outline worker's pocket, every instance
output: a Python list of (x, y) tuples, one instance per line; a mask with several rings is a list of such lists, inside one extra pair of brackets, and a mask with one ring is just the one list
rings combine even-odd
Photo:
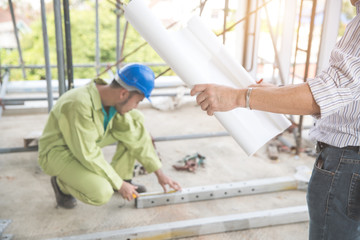
[[(324, 175), (326, 175), (333, 176), (336, 169), (331, 162), (327, 161), (326, 163), (326, 158), (322, 152), (321, 152), (317, 158), (314, 165), (315, 170)], [(326, 151), (326, 148), (325, 150), (322, 151)]]
[(316, 160), (315, 166), (319, 169), (322, 169), (324, 165), (324, 160), (321, 156), (321, 154)]
[(324, 226), (325, 224), (324, 220), (327, 209), (329, 196), (329, 190), (330, 190), (333, 178), (333, 173), (329, 171), (324, 169), (325, 160), (320, 154), (317, 158), (315, 162), (313, 171), (309, 182), (307, 194), (307, 201), (310, 218), (313, 224), (315, 222), (320, 225), (320, 228)]
[(347, 213), (348, 217), (356, 221), (360, 221), (360, 175), (356, 173), (353, 173), (351, 180), (349, 191), (348, 205), (347, 209)]

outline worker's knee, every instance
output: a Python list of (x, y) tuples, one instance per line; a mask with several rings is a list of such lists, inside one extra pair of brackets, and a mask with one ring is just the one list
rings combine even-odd
[(114, 191), (111, 186), (109, 187), (101, 187), (94, 190), (92, 199), (91, 200), (91, 204), (94, 205), (98, 206), (106, 204), (111, 198), (114, 193)]

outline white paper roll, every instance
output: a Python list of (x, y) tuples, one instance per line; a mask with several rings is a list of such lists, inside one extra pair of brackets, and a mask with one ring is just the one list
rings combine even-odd
[[(200, 17), (194, 17), (188, 22), (187, 26), (177, 31), (166, 30), (159, 20), (152, 13), (143, 0), (132, 0), (125, 8), (125, 17), (129, 22), (185, 83), (191, 86), (202, 83), (211, 83), (225, 85), (237, 88), (244, 88), (255, 82), (242, 66), (228, 53), (226, 48), (220, 43), (216, 37), (201, 21)], [(282, 132), (290, 126), (290, 122), (282, 115), (269, 113), (258, 111), (250, 111), (246, 109), (239, 108), (228, 112), (217, 112), (214, 114), (224, 127), (232, 136), (247, 154), (251, 155), (254, 153), (267, 142)]]

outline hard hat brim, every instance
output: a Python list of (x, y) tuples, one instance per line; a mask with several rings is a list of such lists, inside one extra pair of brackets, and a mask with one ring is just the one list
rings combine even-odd
[[(144, 95), (144, 93), (135, 87), (131, 86), (127, 84), (120, 78), (118, 74), (115, 75), (115, 80), (118, 84), (124, 88), (129, 91), (135, 91), (139, 93), (140, 94)], [(151, 103), (151, 101), (150, 96), (145, 96), (146, 100), (147, 98), (150, 103)]]

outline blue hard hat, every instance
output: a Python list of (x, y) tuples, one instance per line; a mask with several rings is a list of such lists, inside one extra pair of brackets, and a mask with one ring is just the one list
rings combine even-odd
[[(137, 90), (144, 94), (146, 98), (150, 99), (149, 98), (154, 87), (154, 83), (155, 77), (153, 71), (148, 67), (144, 65), (140, 64), (132, 63), (134, 64), (128, 64), (119, 70), (117, 72), (117, 78), (115, 78), (120, 85), (121, 85), (125, 88), (131, 91), (133, 90)], [(123, 82), (124, 83), (128, 86), (124, 86)]]

